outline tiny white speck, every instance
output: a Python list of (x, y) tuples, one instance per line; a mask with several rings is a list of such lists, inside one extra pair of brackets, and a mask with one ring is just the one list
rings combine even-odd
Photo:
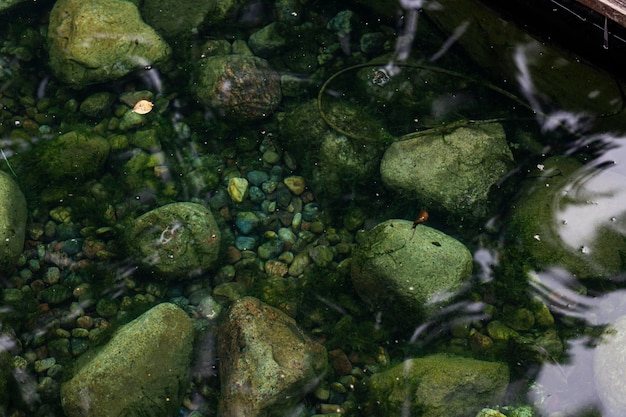
[(537, 234), (533, 236), (534, 239), (538, 241), (539, 241), (541, 240), (539, 235)]
[(543, 164), (537, 164), (537, 168), (541, 171), (543, 171), (545, 167), (545, 165)]

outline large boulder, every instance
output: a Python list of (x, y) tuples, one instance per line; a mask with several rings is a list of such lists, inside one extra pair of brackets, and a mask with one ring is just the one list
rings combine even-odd
[(411, 222), (406, 220), (388, 220), (376, 226), (360, 237), (353, 257), (351, 275), (353, 284), (360, 297), (375, 311), (381, 311), (385, 316), (389, 315), (393, 321), (411, 326), (417, 324), (420, 320), (432, 315), (441, 307), (445, 305), (471, 274), (472, 268), (472, 256), (468, 249), (457, 240), (435, 229), (422, 225), (413, 228)]
[(513, 168), (513, 156), (507, 144), (503, 127), (499, 124), (492, 123), (479, 126), (461, 127), (447, 133), (434, 133), (411, 139), (396, 142), (387, 149), (381, 162), (380, 169), (382, 180), (387, 187), (394, 191), (414, 196), (424, 205), (440, 207), (457, 217), (482, 218), (487, 215), (489, 208), (489, 193), (492, 187)]
[(263, 119), (269, 117), (277, 107), (282, 98), (279, 76), (277, 72), (272, 69), (266, 60), (254, 56), (233, 54), (212, 56), (202, 59), (199, 66), (197, 80), (193, 87), (195, 94), (202, 104), (214, 110), (218, 116), (241, 121), (251, 121)]
[(48, 31), (49, 53), (49, 64), (55, 75), (65, 82), (75, 87), (81, 87), (88, 84), (119, 79), (133, 71), (155, 65), (168, 58), (171, 52), (170, 48), (152, 28), (143, 22), (137, 8), (132, 2), (119, 0), (58, 0), (51, 11)]
[(195, 203), (181, 202), (168, 204), (152, 210), (135, 219), (133, 223), (128, 229), (125, 237), (126, 245), (130, 254), (141, 267), (158, 275), (165, 278), (186, 278), (196, 275), (213, 268), (217, 260), (220, 248), (221, 233), (210, 209)]
[(25, 235), (27, 216), (27, 207), (25, 198), (18, 185), (9, 174), (0, 171), (0, 274), (7, 273), (12, 271), (23, 249)]
[(109, 342), (101, 348), (86, 352), (78, 361), (74, 375), (61, 385), (61, 402), (67, 417), (104, 417), (128, 415), (174, 415), (182, 402), (191, 361), (194, 335), (191, 319), (178, 307), (169, 303), (163, 303), (154, 307), (133, 321), (120, 328)]
[(486, 406), (500, 403), (507, 388), (509, 380), (509, 371), (507, 365), (502, 363), (481, 361), (473, 359), (444, 354), (436, 354), (421, 358), (410, 359), (383, 372), (374, 374), (369, 381), (368, 402), (372, 405), (368, 409), (369, 415), (382, 417), (406, 415), (418, 415), (424, 417), (461, 417), (473, 415)]
[[(566, 271), (579, 278), (608, 278), (623, 273), (626, 263), (626, 242), (623, 236), (626, 229), (626, 210), (621, 203), (626, 192), (625, 179), (619, 164), (611, 164), (602, 169), (592, 166), (583, 166), (573, 158), (557, 156), (546, 159), (530, 172), (529, 179), (513, 207), (508, 224), (507, 236), (512, 248), (517, 247), (526, 254), (524, 258), (531, 269), (546, 270), (554, 268)], [(607, 161), (612, 157), (605, 154)]]
[(287, 412), (299, 402), (316, 384), (327, 370), (327, 352), (323, 346), (311, 340), (296, 324), (294, 320), (281, 311), (266, 304), (252, 297), (245, 297), (238, 300), (231, 306), (219, 331), (218, 348), (221, 388), (221, 395), (218, 416), (223, 417), (245, 417), (265, 416), (271, 409), (272, 415), (281, 415), (280, 410), (284, 410), (284, 415), (293, 415)]

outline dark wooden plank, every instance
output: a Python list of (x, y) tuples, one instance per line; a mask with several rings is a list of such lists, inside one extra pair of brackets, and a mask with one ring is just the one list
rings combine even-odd
[(576, 0), (580, 3), (618, 23), (622, 26), (626, 27), (626, 0)]

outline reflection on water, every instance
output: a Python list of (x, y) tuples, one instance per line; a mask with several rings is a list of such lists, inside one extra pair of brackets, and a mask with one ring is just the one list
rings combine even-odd
[[(50, 5), (4, 12), (0, 53), (0, 160), (4, 172), (0, 218), (15, 221), (20, 193), (10, 187), (15, 181), (27, 198), (28, 219), (22, 230), (2, 230), (7, 242), (20, 242), (15, 254), (2, 247), (0, 382), (0, 415), (157, 415), (230, 416), (323, 414), (353, 416), (378, 415), (473, 416), (486, 406), (494, 416), (621, 416), (626, 410), (623, 388), (626, 299), (623, 288), (626, 255), (621, 88), (619, 82), (533, 40), (493, 16), (476, 18), (474, 2), (461, 2), (454, 10), (445, 2), (401, 1), (398, 16), (390, 17), (376, 4), (338, 6), (327, 2), (234, 2), (212, 9), (186, 33), (161, 20), (150, 4), (140, 9), (153, 43), (168, 42), (174, 50), (157, 50), (159, 65), (147, 65), (134, 73), (120, 60), (103, 76), (74, 56), (60, 74), (47, 45), (72, 38), (63, 25), (44, 36), (49, 26), (73, 14), (67, 3), (65, 12), (50, 15)], [(505, 36), (484, 47), (480, 30)], [(146, 38), (137, 35), (128, 48), (142, 47)]]

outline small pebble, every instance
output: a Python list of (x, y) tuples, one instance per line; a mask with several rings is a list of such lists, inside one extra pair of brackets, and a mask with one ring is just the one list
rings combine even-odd
[(58, 283), (61, 275), (60, 270), (58, 267), (49, 267), (44, 274), (43, 279), (45, 283), (50, 285)]
[(276, 152), (272, 150), (268, 150), (263, 153), (262, 157), (263, 161), (267, 163), (268, 164), (277, 164), (280, 160), (280, 155)]
[(283, 182), (292, 193), (296, 195), (300, 195), (304, 192), (306, 185), (304, 178), (300, 176), (291, 176), (284, 179)]
[(47, 358), (40, 360), (35, 361), (34, 366), (35, 370), (37, 373), (41, 373), (46, 371), (56, 363), (56, 359), (53, 357), (49, 357), (51, 358)]
[(288, 271), (288, 267), (285, 263), (275, 260), (269, 260), (264, 264), (264, 269), (267, 274), (271, 276), (278, 276), (282, 277), (286, 275)]
[(88, 338), (89, 336), (89, 330), (84, 328), (73, 328), (71, 332), (72, 337), (77, 338)]
[(93, 327), (94, 323), (93, 318), (90, 316), (81, 316), (76, 319), (76, 325), (81, 328), (87, 329), (91, 329)]
[(233, 201), (237, 203), (243, 202), (247, 193), (249, 184), (247, 179), (238, 177), (234, 177), (229, 180), (228, 187), (228, 193)]

